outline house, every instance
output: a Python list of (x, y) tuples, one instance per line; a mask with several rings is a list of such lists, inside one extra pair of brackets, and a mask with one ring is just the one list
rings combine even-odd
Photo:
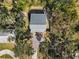
[(30, 30), (32, 33), (35, 32), (45, 32), (47, 28), (47, 18), (45, 13), (44, 10), (31, 10), (29, 16), (30, 14), (29, 20), (30, 18)]
[(0, 43), (8, 43), (10, 41), (15, 41), (13, 40), (9, 40), (9, 38), (15, 38), (15, 34), (14, 33), (6, 32), (0, 32)]

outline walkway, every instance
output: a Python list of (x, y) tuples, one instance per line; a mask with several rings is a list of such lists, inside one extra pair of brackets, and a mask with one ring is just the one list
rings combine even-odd
[(41, 41), (38, 41), (36, 38), (35, 34), (33, 34), (32, 43), (33, 43), (33, 47), (35, 51), (35, 52), (32, 57), (32, 59), (38, 59), (37, 55), (38, 49), (39, 51), (39, 46), (40, 42), (44, 41), (44, 38), (42, 36)]
[(17, 59), (15, 56), (14, 52), (10, 50), (6, 49), (5, 50), (1, 50), (0, 52), (0, 56), (7, 54), (11, 56), (13, 59)]

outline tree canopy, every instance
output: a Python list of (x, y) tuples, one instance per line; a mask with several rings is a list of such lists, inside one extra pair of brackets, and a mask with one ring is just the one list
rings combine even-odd
[(11, 8), (7, 8), (9, 7), (8, 6), (10, 7), (10, 5), (6, 4), (3, 0), (3, 2), (0, 2), (0, 29), (7, 29), (7, 28), (11, 29), (11, 28), (15, 29), (16, 39), (17, 46), (16, 47), (18, 48), (15, 48), (20, 50), (18, 51), (22, 51), (18, 54), (22, 55), (20, 54), (25, 54), (25, 53), (30, 55), (31, 54), (33, 50), (31, 46), (30, 47), (28, 43), (27, 43), (31, 36), (30, 35), (29, 26), (28, 28), (27, 22), (25, 17), (26, 17), (23, 13), (23, 12), (25, 8), (29, 11), (28, 7), (29, 8), (32, 6), (43, 6), (44, 10), (45, 9), (48, 19), (49, 23), (50, 31), (48, 38), (44, 38), (47, 39), (51, 40), (49, 41), (47, 41), (46, 39), (46, 41), (41, 43), (40, 46), (40, 52), (46, 55), (47, 57), (50, 56), (49, 58), (53, 59), (51, 58), (58, 59), (56, 58), (64, 59), (66, 56), (66, 59), (72, 59), (74, 55), (75, 51), (77, 51), (79, 48), (78, 49), (79, 45), (79, 36), (77, 39), (76, 36), (78, 36), (79, 30), (79, 7), (77, 5), (77, 0), (12, 0)]
[[(79, 42), (77, 39), (79, 38), (75, 38), (75, 36), (73, 37), (73, 35), (78, 32), (75, 31), (75, 27), (76, 27), (76, 29), (78, 29), (78, 26), (77, 25), (79, 24), (79, 17), (78, 17), (79, 16), (77, 11), (79, 11), (76, 9), (77, 8), (77, 4), (76, 3), (78, 2), (76, 0), (53, 0), (51, 3), (49, 1), (47, 1), (48, 2), (45, 7), (46, 11), (48, 14), (47, 14), (48, 15), (48, 19), (49, 19), (49, 26), (50, 26), (50, 31), (53, 35), (50, 35), (51, 36), (51, 38), (49, 37), (50, 40), (50, 43), (48, 42), (46, 44), (44, 44), (44, 46), (42, 47), (42, 46), (40, 46), (40, 49), (42, 48), (43, 49), (42, 51), (46, 54), (48, 54), (51, 57), (51, 59), (54, 58), (54, 59), (63, 59), (66, 58), (66, 59), (71, 59), (74, 58), (74, 53), (75, 53), (75, 51), (78, 51), (78, 46), (76, 45), (77, 43), (76, 43), (76, 39)], [(47, 48), (45, 49), (45, 52), (43, 50), (44, 50), (44, 46), (45, 46), (45, 48)], [(46, 53), (46, 51), (49, 53)], [(46, 44), (48, 44), (48, 46)], [(48, 49), (47, 51), (46, 49)], [(74, 38), (75, 38), (75, 41)], [(77, 27), (76, 26), (77, 26)], [(77, 34), (78, 35), (78, 34)], [(48, 44), (49, 43), (49, 44)], [(42, 45), (43, 45), (43, 44)], [(40, 51), (41, 52), (41, 51)], [(64, 53), (64, 54), (63, 54)]]

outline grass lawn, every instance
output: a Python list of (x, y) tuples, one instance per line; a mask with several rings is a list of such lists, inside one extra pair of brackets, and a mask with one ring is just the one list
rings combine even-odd
[[(14, 49), (14, 44), (12, 43), (0, 43), (0, 50), (8, 49), (13, 50), (14, 50), (13, 47)], [(9, 55), (5, 54), (5, 55), (0, 56), (0, 58), (9, 59), (14, 59)]]
[(1, 56), (0, 57), (0, 58), (9, 59), (14, 59), (12, 57), (6, 54)]
[[(10, 43), (0, 43), (0, 50), (9, 49), (13, 51), (14, 51), (14, 44)], [(0, 58), (9, 59), (14, 59), (12, 57), (6, 54), (1, 56), (0, 57)], [(23, 58), (26, 59), (31, 59), (31, 56), (23, 55)], [(17, 52), (17, 51), (16, 50), (16, 52)]]
[(0, 43), (0, 50), (8, 49), (13, 50), (14, 46), (14, 44), (12, 43)]

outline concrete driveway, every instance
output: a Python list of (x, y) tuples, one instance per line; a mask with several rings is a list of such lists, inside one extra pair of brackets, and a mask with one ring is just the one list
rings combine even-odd
[(42, 35), (41, 40), (42, 41), (38, 41), (36, 37), (35, 33), (33, 33), (32, 43), (33, 49), (34, 47), (35, 52), (32, 56), (32, 59), (38, 59), (37, 54), (37, 53), (39, 49), (40, 42), (44, 41), (45, 40)]

